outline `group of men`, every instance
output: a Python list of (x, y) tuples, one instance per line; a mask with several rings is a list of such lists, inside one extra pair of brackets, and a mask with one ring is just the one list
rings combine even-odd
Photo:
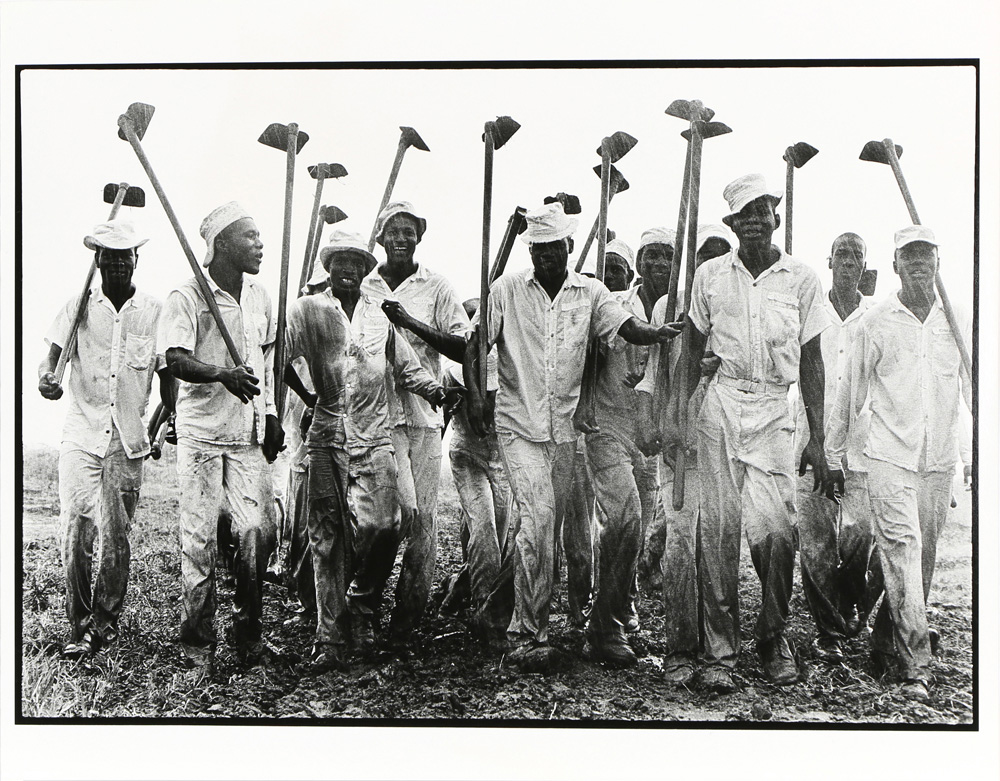
[[(926, 701), (931, 680), (931, 636), (925, 610), (938, 534), (946, 517), (956, 456), (960, 392), (970, 401), (970, 382), (934, 286), (939, 252), (932, 231), (916, 225), (896, 232), (894, 265), (902, 288), (874, 305), (857, 290), (865, 264), (865, 242), (850, 232), (835, 239), (829, 260), (834, 282), (826, 295), (813, 269), (771, 244), (781, 195), (750, 174), (727, 185), (725, 226), (700, 227), (693, 287), (668, 313), (670, 269), (682, 259), (675, 231), (655, 227), (642, 233), (637, 254), (621, 239), (607, 243), (603, 281), (567, 268), (577, 224), (558, 199), (527, 213), (524, 233), (532, 267), (498, 277), (483, 313), (475, 300), (461, 302), (447, 279), (414, 259), (427, 225), (408, 202), (389, 203), (379, 216), (375, 232), (386, 258), (379, 264), (360, 235), (336, 229), (318, 256), (321, 269), (288, 310), (283, 367), (274, 367), (276, 327), (267, 291), (255, 281), (264, 248), (253, 219), (235, 201), (213, 211), (201, 225), (212, 308), (192, 277), (160, 303), (136, 289), (131, 279), (143, 242), (125, 220), (102, 223), (84, 241), (102, 274), (73, 339), (74, 300), (68, 303), (48, 334), (49, 352), (39, 369), (39, 391), (49, 399), (63, 394), (53, 370), (69, 343), (72, 398), (60, 458), (61, 528), (71, 634), (67, 656), (88, 656), (115, 639), (128, 577), (128, 533), (150, 444), (143, 418), (154, 372), (159, 374), (162, 403), (176, 414), (182, 573), (181, 646), (194, 683), (203, 684), (214, 671), (218, 517), (228, 516), (235, 550), (232, 642), (242, 663), (255, 664), (269, 653), (262, 632), (262, 585), (280, 538), (298, 600), (317, 609), (312, 672), (342, 670), (377, 645), (404, 650), (427, 608), (434, 577), (443, 426), (452, 427), (450, 461), (463, 512), (463, 566), (449, 584), (466, 583), (470, 632), (522, 671), (550, 672), (564, 655), (549, 643), (549, 619), (560, 545), (567, 559), (571, 622), (586, 629), (589, 659), (617, 668), (637, 663), (628, 635), (639, 628), (638, 588), (661, 583), (665, 613), (665, 677), (673, 683), (732, 693), (740, 643), (738, 582), (741, 535), (746, 534), (763, 596), (754, 636), (765, 675), (775, 684), (793, 684), (802, 674), (786, 635), (796, 550), (800, 551), (804, 591), (817, 627), (814, 656), (843, 662), (842, 641), (861, 632), (879, 595), (885, 592), (872, 635), (872, 658), (883, 668), (896, 664), (907, 695)], [(277, 521), (269, 466), (282, 450), (286, 432), (298, 444)], [(274, 410), (277, 371), (304, 412), (279, 421)], [(382, 595), (400, 550), (402, 558), (391, 614), (383, 632)], [(235, 366), (213, 312), (216, 307), (244, 362)], [(485, 372), (479, 364), (481, 338), (489, 350)], [(674, 510), (675, 482), (684, 508)]]

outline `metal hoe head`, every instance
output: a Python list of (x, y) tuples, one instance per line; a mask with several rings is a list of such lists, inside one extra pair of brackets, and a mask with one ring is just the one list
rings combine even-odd
[(629, 152), (637, 143), (637, 139), (622, 131), (618, 131), (610, 136), (603, 139), (601, 145), (596, 151), (602, 156), (606, 153), (612, 163), (617, 162)]
[[(499, 149), (515, 134), (521, 125), (509, 116), (501, 116), (494, 121), (488, 122), (487, 125), (490, 129), (491, 134), (493, 141), (493, 149)], [(482, 139), (485, 141), (485, 132)]]
[[(866, 143), (858, 159), (863, 161), (876, 162), (889, 165), (890, 161), (884, 141), (873, 140)], [(901, 157), (904, 149), (899, 145), (894, 145), (897, 158)]]
[[(125, 113), (119, 118), (119, 122), (121, 122), (122, 117), (127, 118), (130, 122), (138, 139), (142, 140), (155, 111), (155, 107), (149, 104), (135, 102), (130, 105)], [(118, 133), (119, 138), (123, 140), (128, 140), (123, 130), (120, 126)]]
[[(140, 208), (145, 206), (145, 195), (143, 190), (137, 186), (128, 186), (123, 200), (121, 205)], [(109, 183), (105, 185), (103, 192), (103, 199), (105, 203), (113, 204), (118, 196), (119, 185), (114, 183)]]
[(320, 163), (320, 164), (309, 166), (308, 171), (311, 177), (315, 179), (340, 178), (349, 175), (345, 167), (338, 163)]
[(819, 150), (804, 142), (799, 142), (787, 148), (783, 156), (784, 161), (791, 164), (796, 168), (800, 168), (803, 166), (817, 154)]
[(404, 146), (412, 146), (420, 150), (430, 152), (429, 148), (414, 128), (406, 126), (399, 126), (402, 133), (402, 138)]
[(327, 224), (333, 224), (347, 219), (348, 215), (338, 207), (333, 205), (330, 205), (321, 207), (320, 218)]
[(558, 202), (562, 204), (565, 214), (570, 215), (582, 213), (582, 208), (578, 197), (574, 195), (561, 192), (554, 196), (549, 196), (545, 197), (543, 203), (548, 204)]
[(707, 122), (713, 118), (715, 113), (712, 109), (705, 107), (701, 101), (697, 100), (674, 100), (665, 111), (666, 114), (689, 121), (701, 120)]
[[(731, 133), (733, 129), (721, 122), (708, 122), (699, 120), (695, 120), (692, 124), (697, 128), (702, 139), (706, 139), (725, 134)], [(689, 130), (682, 131), (680, 135), (686, 140), (691, 141), (691, 135), (690, 128)]]
[[(609, 189), (609, 197), (613, 197), (616, 194), (628, 190), (630, 186), (626, 179), (616, 167), (611, 166), (610, 172)], [(599, 165), (592, 168), (599, 178), (601, 174), (601, 166)]]
[[(265, 130), (257, 140), (264, 145), (286, 152), (289, 130), (288, 125), (277, 123), (272, 123)], [(309, 138), (308, 134), (303, 131), (298, 131), (296, 138), (296, 154), (300, 151)]]

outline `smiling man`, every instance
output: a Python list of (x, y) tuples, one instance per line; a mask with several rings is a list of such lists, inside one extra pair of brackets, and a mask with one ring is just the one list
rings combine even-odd
[(901, 290), (874, 306), (861, 318), (848, 365), (830, 419), (825, 450), (831, 471), (826, 487), (829, 498), (839, 498), (845, 491), (844, 458), (850, 461), (857, 421), (867, 403), (871, 414), (862, 451), (868, 462), (867, 484), (886, 592), (870, 638), (876, 669), (898, 665), (905, 696), (927, 702), (932, 681), (930, 636), (925, 607), (933, 576), (937, 539), (947, 517), (958, 444), (960, 397), (971, 410), (971, 382), (961, 363), (956, 339), (935, 289), (939, 249), (933, 232), (924, 226), (909, 226), (896, 232), (893, 268), (900, 278)]
[(698, 385), (704, 348), (709, 338), (720, 364), (707, 389), (698, 420), (698, 464), (700, 491), (698, 538), (698, 571), (704, 686), (724, 693), (736, 690), (732, 675), (740, 650), (738, 588), (741, 536), (744, 527), (762, 590), (762, 605), (754, 634), (764, 673), (771, 682), (781, 685), (797, 682), (799, 673), (785, 635), (792, 585), (795, 549), (793, 527), (795, 484), (793, 469), (793, 422), (789, 411), (788, 387), (799, 381), (812, 434), (803, 452), (802, 464), (812, 464), (818, 484), (826, 474), (823, 452), (823, 411), (824, 377), (819, 335), (828, 325), (818, 278), (811, 269), (770, 242), (780, 222), (776, 209), (782, 193), (769, 191), (762, 176), (753, 173), (731, 182), (723, 191), (731, 213), (722, 220), (739, 239), (739, 247), (700, 266), (695, 273), (689, 316), (691, 344), (685, 401)]
[[(441, 445), (442, 413), (418, 395), (405, 391), (401, 395), (401, 409), (395, 416), (392, 437), (398, 469), (399, 498), (403, 515), (403, 555), (397, 600), (391, 617), (390, 632), (393, 641), (402, 645), (422, 617), (433, 582), (437, 541), (436, 509), (441, 468)], [(386, 261), (369, 274), (362, 283), (362, 293), (375, 302), (398, 301), (413, 318), (446, 335), (465, 337), (468, 332), (469, 322), (460, 300), (447, 279), (414, 260), (415, 251), (426, 230), (426, 220), (416, 214), (411, 204), (401, 201), (388, 204), (377, 218), (376, 240), (385, 248)], [(437, 382), (443, 379), (441, 353), (414, 333), (407, 332), (406, 337), (423, 366)]]
[[(69, 357), (71, 404), (63, 430), (59, 463), (60, 535), (66, 582), (66, 608), (70, 626), (70, 640), (63, 650), (67, 658), (88, 656), (116, 638), (128, 581), (130, 557), (128, 534), (140, 492), (143, 460), (151, 448), (143, 418), (154, 372), (159, 372), (161, 399), (171, 408), (171, 382), (163, 360), (154, 349), (161, 302), (137, 290), (131, 279), (138, 261), (138, 248), (144, 245), (129, 222), (119, 219), (98, 225), (83, 243), (93, 252), (102, 283), (88, 292), (89, 299), (77, 335), (75, 350)], [(45, 338), (50, 350), (39, 367), (39, 393), (52, 401), (61, 397), (64, 391), (53, 372), (69, 340), (79, 300), (72, 300), (65, 305)], [(101, 552), (95, 580), (92, 573), (95, 546)]]
[(208, 247), (203, 264), (208, 267), (207, 279), (223, 320), (245, 363), (236, 367), (196, 280), (192, 277), (168, 296), (160, 328), (160, 343), (171, 371), (179, 380), (176, 419), (182, 561), (182, 615), (180, 639), (193, 684), (202, 686), (213, 671), (215, 647), (217, 525), (221, 507), (229, 505), (236, 545), (233, 639), (241, 663), (257, 663), (265, 656), (262, 640), (262, 588), (268, 560), (276, 541), (273, 498), (267, 462), (275, 460), (284, 436), (275, 414), (271, 357), (276, 328), (267, 291), (249, 278), (259, 273), (264, 250), (255, 221), (234, 201), (215, 209), (203, 221), (199, 230)]

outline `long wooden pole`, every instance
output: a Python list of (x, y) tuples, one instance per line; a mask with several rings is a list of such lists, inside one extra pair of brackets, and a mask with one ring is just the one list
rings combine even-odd
[(793, 213), (793, 192), (794, 170), (793, 160), (789, 159), (786, 165), (785, 219), (785, 253), (791, 255), (792, 253), (792, 235)]
[(378, 225), (378, 217), (388, 204), (400, 169), (403, 157), (408, 145), (406, 141), (405, 133), (401, 134), (393, 164), (373, 226), (368, 244), (368, 251), (372, 251), (376, 242), (376, 233)]
[(313, 250), (314, 242), (318, 244), (320, 231), (319, 221), (320, 204), (324, 181), (324, 177), (318, 176), (317, 179), (314, 200), (302, 269), (298, 288), (299, 292), (307, 283), (312, 270), (314, 254)]
[(281, 269), (274, 355), (274, 386), (277, 420), (282, 421), (285, 403), (284, 388), (285, 350), (284, 339), (286, 323), (287, 295), (291, 233), (291, 223), (295, 164), (297, 149), (298, 124), (288, 123), (288, 133), (286, 155), (286, 171), (284, 217)]
[(492, 131), (493, 123), (489, 122), (485, 126), (484, 137), (485, 147), (482, 248), (481, 269), (481, 292), (479, 312), (480, 331), (479, 336), (479, 373), (480, 393), (485, 398), (487, 391), (487, 370), (489, 313), (490, 263), (490, 234), (491, 224), (494, 139)]

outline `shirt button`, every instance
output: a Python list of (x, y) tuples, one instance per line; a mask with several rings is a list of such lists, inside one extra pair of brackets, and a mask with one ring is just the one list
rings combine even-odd
[(117, 376), (114, 374), (112, 374), (111, 377), (113, 379)]
[(110, 430), (106, 430), (105, 434), (106, 432), (106, 434), (110, 434)]

